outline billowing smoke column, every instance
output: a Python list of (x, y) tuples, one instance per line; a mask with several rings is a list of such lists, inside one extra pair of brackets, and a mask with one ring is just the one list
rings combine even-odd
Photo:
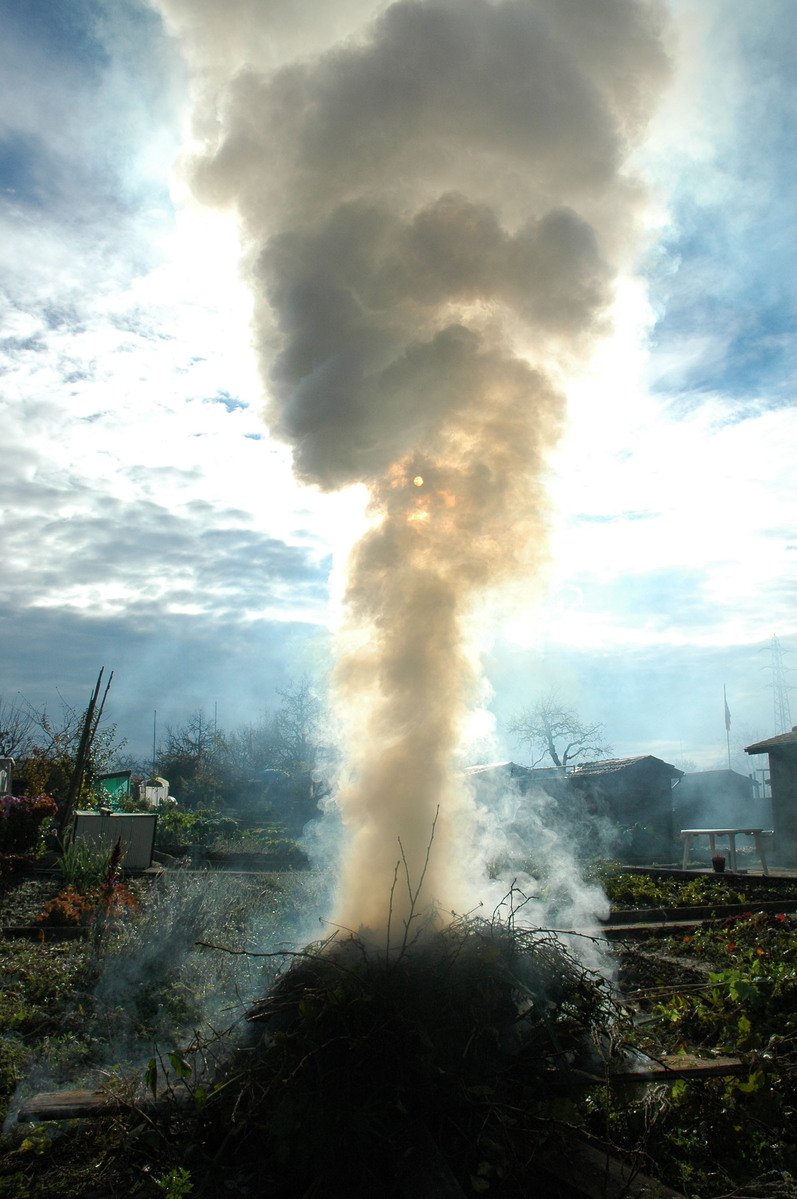
[(562, 381), (602, 331), (617, 274), (632, 253), (641, 195), (622, 167), (666, 74), (661, 6), (641, 0), (400, 0), (396, 3), (270, 3), (266, 0), (160, 0), (166, 19), (184, 41), (197, 92), (197, 131), (205, 147), (193, 162), (193, 181), (204, 199), (237, 206), (255, 298), (256, 338), (269, 398), (271, 430), (293, 446), (298, 477), (328, 490), (361, 481), (370, 489), (372, 526), (354, 550), (348, 574), (347, 618), (337, 670), (337, 696), (349, 731), (348, 778), (339, 799), (350, 838), (337, 910), (340, 923), (385, 930), (395, 866), (403, 853), (391, 916), (399, 930), (408, 913), (408, 891), (420, 882), (439, 807), (420, 903), (466, 910), (475, 897), (460, 877), (466, 805), (453, 763), (476, 679), (463, 632), (475, 598), (535, 563), (545, 545), (544, 462), (563, 422)]

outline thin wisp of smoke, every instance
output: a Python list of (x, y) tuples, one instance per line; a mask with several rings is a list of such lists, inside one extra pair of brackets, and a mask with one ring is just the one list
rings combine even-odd
[(667, 73), (662, 6), (653, 0), (399, 0), (394, 4), (331, 3), (308, 32), (308, 7), (208, 0), (159, 0), (195, 71), (197, 152), (188, 166), (197, 192), (208, 201), (236, 206), (255, 303), (255, 342), (268, 395), (267, 416), (272, 432), (292, 444), (297, 477), (327, 489), (363, 482), (370, 490), (372, 525), (351, 555), (334, 695), (349, 745), (339, 803), (349, 839), (335, 919), (348, 927), (384, 928), (399, 848), (409, 877), (419, 879), (439, 810), (422, 900), (466, 912), (477, 897), (473, 879), (461, 877), (472, 807), (454, 765), (477, 676), (464, 631), (470, 610), (486, 591), (545, 560), (545, 462), (566, 414), (563, 383), (606, 327), (616, 277), (632, 261), (644, 196), (623, 168)]

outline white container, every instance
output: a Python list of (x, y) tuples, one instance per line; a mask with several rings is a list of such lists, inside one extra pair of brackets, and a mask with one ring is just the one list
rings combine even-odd
[(157, 818), (157, 813), (113, 813), (106, 815), (95, 812), (76, 812), (74, 836), (76, 843), (87, 843), (104, 850), (111, 849), (120, 838), (122, 842), (122, 867), (131, 870), (143, 870), (151, 866)]

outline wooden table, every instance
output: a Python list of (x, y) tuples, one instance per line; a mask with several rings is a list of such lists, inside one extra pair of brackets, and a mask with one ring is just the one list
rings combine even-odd
[(763, 837), (771, 835), (771, 830), (749, 827), (738, 827), (734, 828), (701, 828), (681, 829), (680, 834), (684, 844), (682, 869), (687, 870), (691, 844), (693, 837), (707, 836), (709, 840), (710, 851), (713, 859), (716, 853), (716, 837), (727, 837), (729, 844), (729, 855), (731, 871), (737, 872), (736, 847), (736, 836), (740, 834), (751, 836), (754, 840), (755, 848), (761, 863), (764, 876), (769, 874), (764, 850)]

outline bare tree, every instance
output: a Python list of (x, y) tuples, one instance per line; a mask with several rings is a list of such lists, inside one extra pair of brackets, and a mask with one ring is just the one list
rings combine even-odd
[[(169, 780), (172, 793), (189, 806), (203, 806), (220, 802), (236, 804), (247, 803), (253, 787), (264, 771), (280, 771), (317, 798), (326, 787), (315, 776), (324, 747), (319, 744), (322, 704), (308, 678), (290, 682), (277, 692), (281, 702), (279, 708), (258, 722), (223, 732), (198, 709), (179, 727), (168, 726), (166, 743), (158, 749), (157, 770)], [(257, 795), (263, 791), (258, 783)]]
[(77, 709), (59, 695), (62, 712), (55, 716), (46, 705), (38, 709), (25, 699), (22, 714), (27, 723), (27, 731), (21, 748), (13, 756), (18, 760), (14, 773), (15, 782), (25, 794), (34, 795), (45, 792), (62, 803), (67, 799), (73, 779), (77, 779), (77, 800), (88, 793), (96, 776), (109, 770), (126, 743), (118, 739), (116, 725), (102, 724), (104, 704), (110, 685), (111, 672), (104, 694), (101, 698), (98, 690), (87, 710)]
[(312, 771), (315, 767), (319, 750), (318, 737), (322, 708), (321, 703), (314, 691), (310, 679), (306, 676), (297, 681), (293, 681), (277, 692), (283, 702), (275, 715), (274, 726), (278, 738), (280, 759), (276, 764), (291, 773)]
[(564, 769), (578, 762), (593, 761), (611, 756), (612, 748), (605, 740), (603, 723), (585, 723), (575, 710), (564, 704), (559, 696), (552, 692), (514, 717), (510, 723), (509, 730), (519, 743), (527, 746), (532, 756), (531, 766), (538, 766), (548, 758), (557, 767)]
[(167, 726), (166, 744), (158, 748), (156, 772), (169, 779), (171, 793), (190, 805), (207, 805), (218, 801), (223, 796), (227, 783), (224, 758), (226, 742), (225, 735), (217, 729), (215, 720), (209, 719), (201, 708), (191, 714), (182, 726)]
[(17, 703), (5, 701), (0, 696), (0, 757), (15, 757), (29, 750), (33, 720), (31, 713), (20, 707)]

